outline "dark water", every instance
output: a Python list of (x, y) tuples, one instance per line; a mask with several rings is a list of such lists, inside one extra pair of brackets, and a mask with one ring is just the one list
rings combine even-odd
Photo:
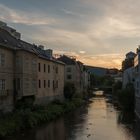
[(24, 134), (21, 134), (14, 137), (10, 137), (4, 140), (140, 140), (140, 123), (133, 118), (133, 114), (131, 113), (125, 113), (117, 110), (112, 104), (108, 103), (106, 103), (106, 101), (105, 97), (95, 97), (89, 105), (82, 107), (74, 112), (68, 114), (61, 118), (46, 125), (30, 130)]

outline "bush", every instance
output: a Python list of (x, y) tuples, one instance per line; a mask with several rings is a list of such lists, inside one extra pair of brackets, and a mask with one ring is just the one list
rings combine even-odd
[(0, 118), (0, 137), (4, 137), (5, 136), (10, 135), (21, 130), (23, 130), (27, 128), (32, 128), (35, 126), (44, 122), (47, 122), (51, 120), (56, 119), (61, 115), (63, 115), (63, 114), (71, 111), (82, 105), (84, 103), (82, 99), (76, 98), (75, 98), (68, 101), (64, 101), (66, 102), (62, 103), (58, 101), (57, 100), (51, 103), (45, 107), (43, 106), (34, 106), (31, 108), (23, 108), (19, 110), (15, 110), (15, 112), (8, 114), (2, 115)]
[(30, 96), (28, 97), (24, 97), (16, 102), (15, 107), (17, 109), (21, 110), (22, 109), (31, 108), (33, 105), (35, 98), (34, 96)]
[(119, 92), (118, 93), (118, 99), (121, 104), (125, 110), (134, 110), (134, 106), (135, 102), (134, 104), (135, 98), (135, 93), (133, 84), (129, 83), (130, 84), (127, 84), (126, 88), (122, 90)]
[(112, 88), (112, 92), (114, 96), (118, 96), (118, 95), (122, 89), (122, 83), (123, 82), (119, 81), (115, 83)]
[(67, 99), (72, 99), (73, 95), (76, 93), (76, 89), (74, 83), (66, 83), (64, 89), (64, 97)]

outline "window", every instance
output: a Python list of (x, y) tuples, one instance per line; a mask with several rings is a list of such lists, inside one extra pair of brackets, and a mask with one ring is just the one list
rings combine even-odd
[(24, 80), (24, 84), (25, 90), (28, 90), (30, 87), (29, 88), (30, 80), (29, 78), (25, 78)]
[(0, 90), (5, 90), (5, 80), (4, 79), (0, 79)]
[(58, 88), (58, 79), (56, 82), (56, 88)]
[(44, 88), (46, 88), (46, 80), (44, 80)]
[(41, 88), (41, 80), (39, 80), (39, 88)]
[(46, 65), (44, 63), (44, 72), (46, 72)]
[(4, 66), (5, 62), (5, 55), (1, 53), (0, 56), (0, 66)]
[(68, 80), (72, 79), (72, 75), (67, 75), (67, 79), (70, 79)]
[(56, 73), (58, 73), (58, 67), (56, 67)]
[(55, 84), (53, 79), (53, 90), (55, 88)]
[(38, 70), (40, 73), (41, 70), (41, 66), (39, 62), (38, 64)]
[(48, 73), (50, 73), (50, 65), (48, 65)]
[(50, 87), (50, 80), (48, 80), (48, 87)]
[(69, 66), (67, 69), (67, 72), (71, 72), (71, 68)]
[(18, 56), (16, 56), (16, 67), (20, 68), (19, 67), (21, 63), (20, 62), (20, 57)]

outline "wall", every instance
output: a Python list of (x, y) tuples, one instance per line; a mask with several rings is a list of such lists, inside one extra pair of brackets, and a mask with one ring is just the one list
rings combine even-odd
[(0, 54), (3, 54), (5, 56), (4, 59), (4, 64), (2, 67), (0, 64), (0, 79), (4, 79), (5, 81), (5, 88), (4, 90), (0, 89), (0, 110), (7, 111), (11, 111), (13, 108), (13, 87), (14, 71), (14, 55), (12, 50), (9, 50), (4, 47), (0, 46)]
[[(22, 97), (29, 96), (33, 96), (37, 94), (37, 55), (34, 54), (23, 50), (19, 51), (16, 52), (15, 61), (15, 66), (16, 64), (15, 68), (16, 76), (15, 74), (16, 85), (19, 84), (20, 84), (20, 87), (17, 86), (16, 90), (17, 92), (17, 99), (21, 99)], [(19, 82), (18, 79), (20, 79), (20, 83), (16, 83)]]
[(135, 75), (134, 67), (131, 67), (127, 69), (123, 72), (123, 88), (125, 88), (128, 83), (133, 83), (135, 78), (134, 73)]
[[(79, 93), (83, 92), (84, 79), (82, 78), (84, 78), (83, 74), (80, 70), (78, 65), (77, 64), (75, 65), (66, 65), (65, 68), (65, 83), (69, 82), (74, 83), (74, 84), (76, 88), (76, 92)], [(71, 79), (67, 79), (69, 78), (66, 76), (71, 75)], [(69, 67), (71, 70), (71, 72), (68, 71)]]
[[(38, 87), (38, 92), (36, 96), (36, 104), (45, 104), (55, 99), (63, 99), (64, 80), (64, 65), (48, 60), (46, 60), (42, 58), (38, 58), (38, 84), (37, 89)], [(39, 69), (39, 63), (40, 65), (40, 72)], [(39, 85), (39, 79), (40, 81), (40, 88)], [(46, 67), (44, 72), (44, 66)], [(48, 70), (49, 69), (51, 70)]]

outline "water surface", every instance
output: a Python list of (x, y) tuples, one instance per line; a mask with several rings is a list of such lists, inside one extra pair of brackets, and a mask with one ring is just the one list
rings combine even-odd
[(133, 114), (126, 112), (125, 113), (118, 110), (110, 103), (107, 103), (105, 97), (95, 97), (90, 104), (82, 107), (71, 113), (67, 114), (64, 116), (48, 124), (45, 124), (37, 128), (30, 130), (29, 130), (25, 133), (20, 134), (15, 136), (16, 137), (10, 137), (4, 140), (140, 140), (140, 134), (139, 136), (140, 130), (140, 123), (133, 118)]

